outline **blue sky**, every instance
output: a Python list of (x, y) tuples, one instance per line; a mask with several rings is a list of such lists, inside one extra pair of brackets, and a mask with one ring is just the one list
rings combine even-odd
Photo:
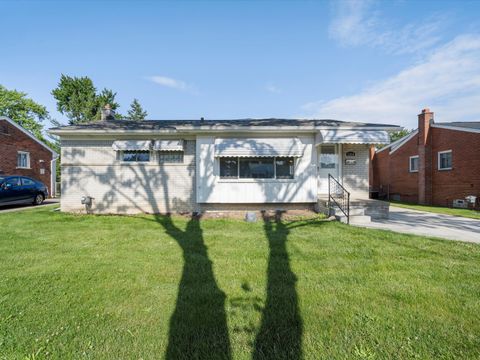
[(91, 77), (98, 88), (108, 87), (117, 92), (121, 112), (125, 112), (134, 97), (139, 99), (153, 119), (276, 117), (311, 117), (399, 124), (409, 128), (415, 127), (418, 111), (427, 106), (434, 110), (438, 121), (480, 120), (480, 2), (476, 1), (326, 1), (161, 1), (0, 1), (1, 25), (0, 84), (26, 92), (35, 100), (45, 105), (56, 119), (67, 122), (56, 110), (54, 99), (50, 94), (62, 74)]

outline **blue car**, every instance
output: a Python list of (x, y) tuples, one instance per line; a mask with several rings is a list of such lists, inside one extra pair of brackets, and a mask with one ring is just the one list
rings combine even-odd
[(0, 206), (27, 203), (35, 205), (40, 205), (48, 196), (48, 189), (45, 184), (37, 180), (23, 176), (6, 176), (0, 175)]

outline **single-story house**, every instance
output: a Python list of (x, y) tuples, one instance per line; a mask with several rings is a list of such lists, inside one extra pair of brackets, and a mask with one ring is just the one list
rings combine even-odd
[(434, 113), (425, 108), (418, 116), (418, 128), (406, 136), (376, 151), (373, 158), (372, 166), (373, 170), (372, 187), (394, 200), (431, 205), (468, 207), (476, 204), (479, 208), (480, 188), (480, 122), (446, 122), (438, 123), (434, 122)]
[(8, 117), (0, 116), (0, 175), (18, 175), (31, 177), (44, 183), (48, 188), (50, 196), (55, 196), (56, 173), (56, 163), (58, 156), (56, 152), (43, 142), (38, 139), (31, 133)]
[(352, 198), (368, 198), (370, 150), (374, 144), (389, 143), (388, 132), (398, 130), (398, 126), (348, 122), (332, 120), (256, 119), (232, 120), (202, 120), (154, 120), (142, 121), (110, 120), (53, 128), (49, 132), (60, 137), (62, 152), (62, 187), (61, 210), (70, 212), (89, 211), (93, 213), (129, 213), (200, 212), (212, 210), (242, 210), (314, 208), (320, 196), (328, 194), (329, 173), (351, 192)]

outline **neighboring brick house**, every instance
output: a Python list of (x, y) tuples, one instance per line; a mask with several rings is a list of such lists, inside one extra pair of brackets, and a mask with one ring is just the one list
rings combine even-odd
[(43, 182), (48, 187), (50, 196), (55, 196), (56, 160), (58, 156), (56, 152), (35, 137), (29, 132), (7, 117), (0, 117), (0, 175), (19, 175), (28, 176)]
[(434, 123), (433, 114), (429, 109), (424, 109), (418, 116), (418, 129), (405, 137), (373, 153), (371, 185), (372, 189), (388, 194), (391, 199), (415, 203), (452, 207), (454, 200), (459, 199), (465, 200), (466, 197), (472, 195), (477, 197), (476, 207), (479, 207), (480, 187), (480, 122), (462, 122)]

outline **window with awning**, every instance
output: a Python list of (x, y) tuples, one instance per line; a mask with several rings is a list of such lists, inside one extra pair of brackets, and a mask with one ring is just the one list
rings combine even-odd
[(302, 157), (305, 147), (298, 138), (217, 138), (215, 141), (215, 156), (218, 157)]

